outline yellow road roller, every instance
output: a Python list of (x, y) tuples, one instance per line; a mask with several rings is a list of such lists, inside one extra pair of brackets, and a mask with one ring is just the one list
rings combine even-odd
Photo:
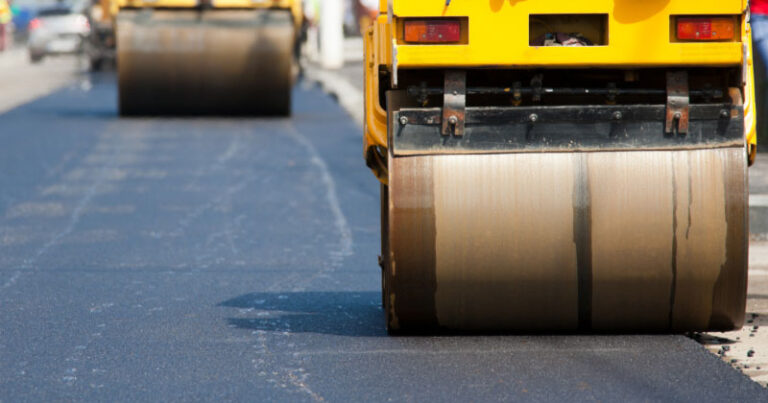
[(675, 332), (736, 329), (742, 325), (745, 313), (748, 245), (747, 166), (754, 160), (756, 147), (751, 43), (747, 0), (509, 0), (469, 1), (381, 0), (379, 17), (365, 36), (365, 104), (364, 157), (381, 184), (382, 284), (387, 327), (390, 332), (436, 331), (529, 332)]
[(115, 0), (116, 6), (110, 9), (116, 13), (116, 35), (120, 115), (196, 114), (233, 115), (290, 115), (291, 105), (291, 88), (296, 70), (296, 58), (302, 11), (300, 0)]

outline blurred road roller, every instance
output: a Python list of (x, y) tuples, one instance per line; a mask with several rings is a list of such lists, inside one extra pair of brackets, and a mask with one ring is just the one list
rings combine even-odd
[(119, 105), (121, 115), (196, 114), (221, 115), (289, 115), (291, 108), (291, 89), (296, 71), (296, 52), (302, 16), (300, 0), (150, 0), (117, 0), (119, 7), (116, 22)]
[(366, 35), (366, 88), (364, 152), (367, 163), (381, 182), (383, 298), (389, 332), (453, 330), (504, 332), (674, 332), (735, 329), (742, 325), (745, 313), (748, 251), (747, 167), (754, 159), (756, 150), (751, 42), (746, 0), (701, 1), (697, 0), (561, 0), (508, 2), (381, 0), (378, 19)]

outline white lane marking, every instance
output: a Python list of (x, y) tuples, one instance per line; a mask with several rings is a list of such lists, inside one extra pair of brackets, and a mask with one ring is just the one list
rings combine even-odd
[(309, 155), (309, 161), (318, 169), (322, 181), (325, 186), (326, 192), (326, 199), (329, 206), (334, 217), (334, 224), (340, 236), (340, 243), (339, 250), (331, 254), (333, 264), (333, 268), (337, 268), (345, 257), (352, 255), (353, 249), (353, 238), (351, 229), (345, 216), (341, 208), (337, 193), (335, 182), (327, 165), (311, 142), (291, 124), (288, 124), (289, 132), (291, 137), (304, 148)]
[[(125, 141), (136, 141), (136, 136), (115, 136), (107, 131), (100, 136), (97, 143), (94, 147), (95, 152), (83, 158), (83, 163), (87, 162), (89, 158), (104, 153), (100, 151), (105, 144), (111, 146), (106, 148), (112, 151), (103, 156), (107, 163), (98, 168), (98, 175), (77, 201), (71, 213), (66, 227), (55, 234), (29, 258), (25, 260), (6, 282), (0, 285), (0, 289), (6, 289), (15, 284), (22, 275), (34, 269), (38, 261), (63, 239), (71, 234), (76, 228), (83, 214), (96, 195), (99, 188), (107, 182), (120, 179), (114, 176), (114, 171), (128, 156), (130, 152)], [(63, 184), (67, 186), (67, 179), (65, 175)], [(142, 127), (140, 126), (138, 132), (143, 132)]]
[[(44, 256), (47, 252), (61, 240), (72, 233), (78, 224), (86, 207), (89, 205), (96, 194), (97, 190), (107, 179), (110, 176), (106, 173), (99, 176), (87, 189), (84, 195), (78, 201), (75, 207), (70, 215), (68, 225), (61, 231), (57, 233), (46, 242), (42, 247), (38, 249), (30, 259), (26, 260), (0, 288), (5, 289), (15, 284), (25, 271), (32, 269), (40, 258)], [(102, 166), (101, 172), (110, 171), (115, 164), (114, 162), (106, 166)]]
[(323, 397), (311, 389), (306, 382), (309, 375), (304, 368), (289, 369), (287, 375), (288, 380), (292, 385), (308, 395), (315, 401), (319, 402), (325, 400)]
[(241, 145), (241, 140), (239, 135), (237, 135), (232, 140), (223, 154), (217, 157), (217, 164), (214, 164), (211, 168), (211, 170), (221, 169), (223, 164), (224, 164), (233, 158), (237, 153), (240, 149)]
[[(228, 187), (222, 192), (214, 195), (214, 197), (205, 203), (199, 205), (179, 220), (175, 229), (169, 232), (157, 231), (152, 232), (153, 238), (176, 237), (184, 235), (186, 229), (206, 212), (232, 199), (234, 195), (245, 189), (246, 186), (257, 179), (257, 175), (251, 172), (238, 182)], [(192, 185), (197, 186), (200, 177), (208, 174), (212, 174), (223, 170), (227, 167), (226, 163), (232, 159), (241, 149), (241, 136), (237, 135), (231, 141), (226, 150), (216, 158), (215, 162), (199, 171), (195, 176)], [(202, 253), (195, 258), (198, 262), (209, 255)], [(209, 240), (219, 234), (215, 233), (209, 235)], [(231, 245), (233, 251), (237, 249)]]
[[(315, 167), (324, 186), (326, 201), (332, 213), (334, 226), (339, 235), (339, 244), (337, 249), (329, 252), (330, 262), (312, 275), (301, 277), (297, 279), (289, 278), (294, 289), (302, 289), (318, 278), (325, 276), (327, 272), (336, 270), (340, 267), (346, 257), (353, 253), (353, 235), (347, 219), (343, 213), (338, 197), (336, 184), (326, 163), (310, 140), (296, 129), (292, 124), (286, 124), (288, 134), (298, 145), (304, 149), (309, 159), (309, 163)], [(269, 336), (285, 338), (292, 335), (291, 330), (279, 333), (269, 333), (263, 330), (257, 330), (252, 333), (256, 336), (255, 353), (259, 358), (253, 358), (252, 363), (259, 376), (264, 377), (266, 381), (280, 387), (292, 386), (297, 390), (305, 394), (314, 401), (324, 401), (323, 396), (313, 390), (309, 384), (310, 373), (301, 367), (300, 362), (295, 362), (296, 355), (288, 355), (295, 360), (281, 360), (271, 363), (279, 368), (270, 372), (267, 360), (273, 361), (274, 354), (269, 347), (270, 342)], [(274, 282), (267, 290), (277, 289), (278, 283)]]

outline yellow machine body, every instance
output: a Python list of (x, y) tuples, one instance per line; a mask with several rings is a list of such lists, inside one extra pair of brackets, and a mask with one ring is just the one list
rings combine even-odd
[[(456, 17), (470, 16), (469, 44), (461, 46), (425, 46), (399, 44), (397, 48), (398, 64), (403, 67), (432, 66), (492, 66), (496, 65), (537, 66), (578, 66), (587, 63), (592, 67), (611, 66), (687, 65), (691, 66), (741, 63), (743, 59), (742, 41), (707, 43), (676, 43), (670, 41), (670, 15), (726, 15), (741, 16), (745, 8), (743, 1), (695, 0), (672, 1), (666, 0), (591, 0), (575, 2), (567, 0), (510, 2), (506, 1), (477, 2), (456, 0), (444, 10), (444, 2), (394, 1), (393, 14), (396, 22), (402, 18), (431, 16)], [(608, 28), (606, 45), (589, 47), (578, 52), (566, 47), (531, 47), (528, 42), (530, 23), (536, 21), (537, 17), (553, 14), (606, 15)]]
[[(454, 0), (447, 8), (443, 2), (407, 1), (394, 1), (390, 10), (386, 0), (381, 0), (379, 18), (365, 36), (366, 89), (365, 154), (377, 176), (385, 184), (386, 178), (379, 162), (372, 160), (370, 147), (386, 147), (386, 113), (381, 101), (380, 89), (393, 87), (392, 83), (379, 83), (380, 71), (423, 68), (455, 68), (459, 67), (492, 69), (508, 67), (573, 68), (619, 67), (624, 68), (687, 66), (744, 66), (744, 82), (746, 127), (745, 137), (750, 145), (750, 159), (754, 160), (757, 141), (754, 102), (754, 80), (750, 29), (745, 17), (748, 1), (692, 0), (654, 0), (644, 1), (622, 0), (594, 0), (510, 1), (496, 0), (481, 2)], [(548, 14), (599, 14), (607, 16), (607, 45), (590, 47), (529, 47), (531, 16)], [(424, 45), (405, 44), (402, 40), (402, 23), (403, 19), (420, 17), (466, 17), (468, 21), (468, 44)], [(741, 17), (741, 34), (729, 42), (674, 42), (671, 19), (679, 15), (727, 15)]]
[[(754, 161), (756, 145), (753, 69), (747, 0), (603, 0), (451, 1), (381, 0), (379, 17), (365, 35), (365, 108), (364, 153), (367, 164), (382, 184), (382, 293), (388, 328), (391, 332), (442, 329), (496, 331), (634, 331), (669, 332), (738, 328), (743, 323), (747, 280), (747, 166)], [(679, 39), (677, 22), (687, 18), (717, 18), (732, 21), (732, 37), (706, 41)], [(405, 24), (411, 21), (452, 21), (460, 25), (461, 37), (450, 43), (422, 43), (406, 38)], [(578, 46), (562, 46), (560, 37), (583, 39)]]

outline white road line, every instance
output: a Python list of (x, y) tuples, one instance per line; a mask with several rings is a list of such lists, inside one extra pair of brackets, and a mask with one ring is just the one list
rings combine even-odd
[[(10, 287), (16, 283), (20, 277), (31, 270), (34, 270), (40, 258), (44, 256), (64, 238), (71, 234), (77, 227), (83, 214), (96, 195), (99, 188), (111, 179), (110, 173), (120, 165), (119, 156), (125, 152), (121, 143), (116, 146), (112, 147), (110, 158), (105, 159), (109, 162), (99, 168), (98, 175), (86, 190), (84, 194), (77, 201), (69, 216), (69, 220), (66, 227), (52, 236), (48, 241), (35, 251), (31, 257), (25, 260), (6, 282), (0, 285), (0, 289), (5, 289)], [(124, 139), (120, 137), (116, 137), (108, 132), (104, 132), (101, 136), (97, 145), (94, 149), (98, 150), (98, 144), (110, 143)], [(123, 138), (130, 138), (129, 135)]]
[(332, 261), (334, 269), (338, 267), (344, 258), (351, 255), (353, 251), (353, 238), (351, 229), (345, 216), (341, 208), (337, 193), (335, 182), (327, 165), (311, 142), (290, 123), (288, 125), (290, 136), (307, 151), (310, 157), (309, 161), (318, 169), (322, 181), (325, 186), (326, 192), (326, 199), (330, 209), (334, 217), (334, 224), (340, 236), (340, 243), (338, 251), (331, 254)]
[[(108, 175), (104, 174), (99, 176), (97, 180), (91, 184), (84, 195), (78, 201), (74, 209), (72, 210), (68, 224), (63, 230), (57, 233), (52, 237), (40, 248), (36, 251), (34, 255), (23, 264), (0, 288), (4, 289), (11, 286), (21, 277), (23, 273), (30, 269), (33, 269), (39, 259), (43, 256), (62, 239), (72, 233), (78, 224), (85, 208), (89, 205), (96, 194), (97, 189), (107, 180)], [(107, 171), (113, 168), (114, 163), (106, 166), (102, 167), (102, 171)]]

